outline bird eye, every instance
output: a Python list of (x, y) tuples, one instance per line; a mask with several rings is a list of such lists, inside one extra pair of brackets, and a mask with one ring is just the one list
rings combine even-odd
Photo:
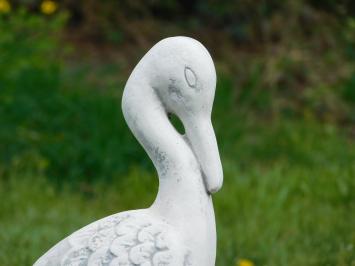
[(186, 81), (190, 87), (194, 88), (196, 87), (197, 79), (196, 75), (193, 70), (189, 67), (186, 66), (184, 72)]

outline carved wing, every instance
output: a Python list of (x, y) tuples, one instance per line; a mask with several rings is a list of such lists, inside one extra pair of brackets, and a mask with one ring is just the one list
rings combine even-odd
[(112, 266), (132, 266), (136, 265), (149, 266), (179, 265), (184, 265), (184, 258), (186, 249), (182, 248), (179, 240), (172, 227), (167, 224), (151, 219), (149, 215), (125, 214), (124, 213), (111, 216), (87, 226), (71, 235), (68, 240), (72, 248), (66, 253), (61, 262), (62, 266), (79, 266), (89, 265)]

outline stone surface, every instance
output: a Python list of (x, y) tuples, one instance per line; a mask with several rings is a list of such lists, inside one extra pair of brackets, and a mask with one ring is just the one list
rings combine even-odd
[[(152, 266), (167, 265), (178, 266), (182, 265), (211, 266), (215, 264), (216, 246), (216, 237), (215, 220), (211, 193), (218, 191), (222, 185), (223, 175), (217, 144), (211, 121), (211, 114), (215, 90), (216, 78), (214, 64), (207, 50), (196, 40), (185, 37), (172, 37), (160, 41), (143, 57), (133, 71), (126, 84), (122, 100), (122, 107), (126, 122), (155, 165), (159, 178), (159, 190), (156, 199), (150, 208), (125, 212), (112, 215), (95, 222), (77, 231), (57, 244), (40, 258), (34, 265), (105, 265), (109, 266), (134, 265)], [(182, 122), (186, 131), (184, 135), (180, 134), (169, 121), (169, 113), (175, 114)]]

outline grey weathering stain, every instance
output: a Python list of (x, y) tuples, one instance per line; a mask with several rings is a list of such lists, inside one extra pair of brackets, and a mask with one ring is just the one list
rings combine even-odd
[(169, 88), (168, 86), (169, 92), (169, 94), (172, 96), (176, 96), (177, 99), (182, 100), (183, 97), (181, 92), (177, 86), (176, 85), (176, 80), (171, 78), (170, 81)]

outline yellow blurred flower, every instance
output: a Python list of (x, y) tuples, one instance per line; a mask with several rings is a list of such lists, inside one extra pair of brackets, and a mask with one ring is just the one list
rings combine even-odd
[(43, 1), (40, 7), (41, 8), (41, 12), (45, 14), (49, 15), (53, 13), (57, 10), (58, 6), (56, 2), (54, 1), (48, 0), (44, 0), (46, 1)]
[(251, 260), (245, 259), (240, 259), (239, 261), (238, 259), (237, 266), (254, 266), (254, 264)]
[(11, 7), (10, 3), (6, 0), (0, 0), (0, 13), (7, 13), (11, 11)]

